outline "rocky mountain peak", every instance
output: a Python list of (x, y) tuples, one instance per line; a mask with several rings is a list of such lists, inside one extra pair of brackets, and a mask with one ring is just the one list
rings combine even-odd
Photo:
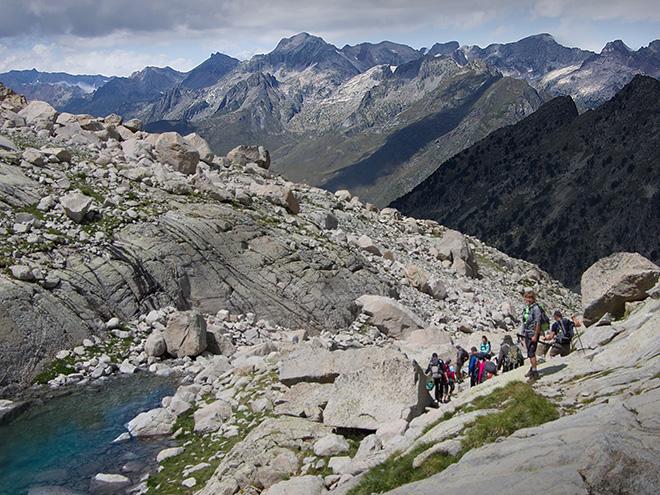
[(628, 47), (621, 39), (609, 42), (608, 42), (602, 50), (600, 55), (606, 55), (614, 53), (619, 53), (628, 55), (634, 51)]

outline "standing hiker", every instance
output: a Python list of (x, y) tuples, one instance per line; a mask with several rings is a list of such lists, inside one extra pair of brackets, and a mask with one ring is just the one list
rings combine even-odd
[(430, 373), (434, 383), (435, 391), (435, 399), (438, 404), (443, 403), (447, 396), (447, 379), (446, 368), (442, 360), (439, 359), (437, 353), (434, 352), (426, 371), (427, 376)]
[(530, 361), (531, 368), (525, 376), (529, 377), (528, 382), (532, 382), (538, 380), (540, 376), (537, 369), (537, 365), (536, 352), (541, 331), (541, 328), (547, 318), (543, 318), (544, 312), (536, 301), (536, 294), (532, 291), (527, 291), (524, 295), (526, 306), (522, 317), (523, 322), (522, 333), (527, 351), (527, 355)]
[(478, 382), (479, 366), (479, 359), (480, 355), (477, 350), (477, 348), (473, 346), (471, 349), (471, 354), (468, 367), (468, 373), (470, 377), (470, 385), (471, 387), (475, 386)]
[(581, 326), (580, 322), (576, 319), (575, 315), (571, 315), (572, 321), (567, 318), (563, 318), (561, 311), (555, 311), (554, 316), (555, 321), (551, 327), (550, 335), (543, 339), (547, 341), (554, 341), (549, 353), (549, 357), (552, 358), (558, 355), (565, 356), (571, 352), (570, 345), (574, 333), (573, 328)]
[(505, 335), (501, 344), (497, 360), (497, 364), (498, 372), (501, 368), (505, 372), (514, 369), (523, 364), (524, 359), (522, 353), (516, 344), (515, 345), (511, 336), (509, 335)]
[(469, 358), (469, 354), (460, 344), (456, 344), (457, 353), (456, 362), (456, 372), (457, 380), (460, 384), (463, 380), (463, 375), (462, 368), (464, 364)]
[(479, 352), (484, 356), (488, 355), (489, 357), (491, 354), (491, 345), (486, 335), (482, 335), (482, 341), (480, 345)]
[(448, 381), (448, 388), (447, 397), (445, 401), (447, 404), (451, 400), (451, 396), (455, 388), (456, 375), (454, 366), (451, 363), (450, 357), (446, 362), (447, 375)]

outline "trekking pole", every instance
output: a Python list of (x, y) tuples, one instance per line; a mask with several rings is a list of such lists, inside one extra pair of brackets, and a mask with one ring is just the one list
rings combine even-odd
[[(575, 327), (575, 333), (578, 341), (580, 345), (580, 347), (583, 352), (583, 355), (585, 352), (585, 348), (581, 340), (580, 336), (580, 332), (577, 331), (577, 327)], [(581, 327), (584, 327), (583, 323), (576, 319), (575, 315), (571, 315), (575, 320), (579, 322)]]

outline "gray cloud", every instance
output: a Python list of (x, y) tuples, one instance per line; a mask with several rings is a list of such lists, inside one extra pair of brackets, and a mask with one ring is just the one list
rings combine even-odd
[(322, 0), (270, 0), (225, 0), (220, 2), (212, 0), (111, 0), (31, 0), (11, 1), (9, 5), (3, 5), (0, 20), (0, 37), (4, 38), (24, 35), (49, 37), (61, 35), (70, 35), (86, 38), (109, 36), (115, 33), (171, 33), (241, 31), (255, 30), (252, 35), (260, 35), (271, 30), (344, 32), (367, 31), (384, 28), (409, 30), (424, 26), (446, 27), (479, 23), (496, 19), (503, 14), (526, 9), (537, 15), (560, 16), (574, 15), (604, 18), (660, 18), (660, 13), (654, 4), (656, 0), (633, 0), (624, 4), (618, 0), (584, 0), (577, 5), (571, 0), (541, 0), (533, 2), (520, 0), (469, 0), (461, 2), (449, 1), (409, 0), (405, 2), (398, 0)]

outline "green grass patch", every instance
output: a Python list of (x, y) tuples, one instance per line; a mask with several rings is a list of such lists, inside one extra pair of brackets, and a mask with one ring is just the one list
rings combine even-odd
[[(361, 483), (350, 491), (348, 495), (367, 495), (384, 492), (409, 483), (427, 478), (444, 470), (450, 465), (459, 461), (461, 457), (471, 450), (496, 441), (499, 437), (505, 437), (522, 428), (536, 426), (558, 418), (560, 414), (557, 406), (548, 399), (536, 393), (531, 385), (523, 382), (512, 382), (503, 387), (498, 388), (488, 395), (476, 398), (473, 402), (460, 410), (498, 409), (495, 413), (479, 417), (464, 430), (461, 451), (455, 456), (450, 456), (440, 453), (433, 454), (418, 468), (412, 468), (413, 460), (421, 453), (432, 447), (431, 443), (420, 445), (407, 455), (403, 456), (393, 455), (382, 464), (366, 472)], [(426, 431), (440, 423), (453, 417), (458, 411), (444, 414), (442, 419), (429, 426)]]
[(530, 384), (522, 382), (514, 382), (505, 387), (497, 389), (487, 396), (478, 398), (474, 401), (479, 409), (492, 407), (501, 408), (500, 412), (480, 417), (476, 420), (473, 426), (467, 430), (462, 448), (466, 451), (494, 442), (499, 438), (508, 436), (520, 429), (539, 425), (559, 418), (560, 414), (557, 406), (545, 397), (535, 392)]
[(454, 457), (439, 453), (431, 455), (419, 468), (413, 468), (413, 460), (420, 454), (432, 446), (424, 443), (405, 456), (392, 456), (378, 466), (366, 472), (360, 484), (348, 492), (349, 495), (369, 495), (389, 491), (403, 485), (427, 478), (442, 471), (452, 464), (458, 462), (462, 454)]
[(45, 384), (56, 377), (61, 374), (66, 375), (72, 374), (76, 371), (74, 366), (75, 358), (73, 354), (64, 359), (56, 359), (46, 365), (43, 369), (32, 381), (35, 384)]

